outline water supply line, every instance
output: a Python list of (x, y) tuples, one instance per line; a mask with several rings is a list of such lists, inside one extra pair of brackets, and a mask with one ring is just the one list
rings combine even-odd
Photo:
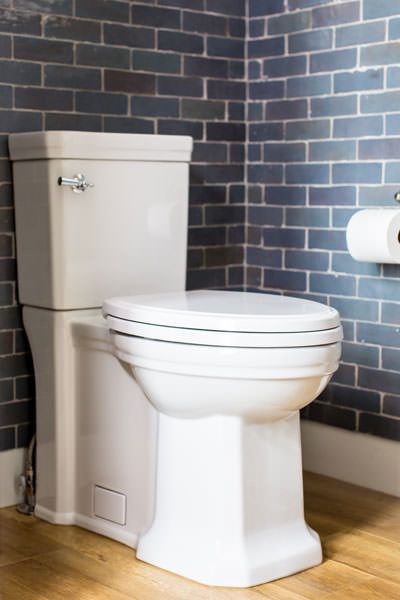
[(34, 450), (36, 443), (36, 434), (34, 434), (29, 445), (25, 461), (25, 467), (24, 474), (19, 478), (24, 492), (24, 501), (17, 506), (17, 510), (22, 513), (28, 515), (33, 514), (35, 505), (35, 484), (34, 461)]

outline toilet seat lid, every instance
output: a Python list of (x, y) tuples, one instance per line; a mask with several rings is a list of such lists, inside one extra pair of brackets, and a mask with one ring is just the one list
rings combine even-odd
[(226, 332), (282, 333), (309, 332), (327, 330), (340, 327), (339, 313), (331, 307), (309, 300), (278, 295), (260, 293), (206, 290), (199, 291), (179, 292), (111, 298), (104, 302), (103, 311), (105, 315), (132, 322), (136, 322), (167, 327)]

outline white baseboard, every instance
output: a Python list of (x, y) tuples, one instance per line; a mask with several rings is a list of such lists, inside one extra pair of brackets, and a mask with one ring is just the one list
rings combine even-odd
[(304, 469), (316, 473), (328, 476), (344, 481), (400, 497), (400, 443), (366, 434), (354, 432), (309, 421), (301, 421), (303, 464)]
[(25, 450), (21, 448), (22, 449), (17, 449), (0, 452), (0, 508), (19, 504), (22, 500), (21, 493), (16, 484), (16, 478), (24, 472), (24, 464)]

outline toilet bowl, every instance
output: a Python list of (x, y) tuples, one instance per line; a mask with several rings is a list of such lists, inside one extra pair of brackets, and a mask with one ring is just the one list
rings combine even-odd
[(337, 312), (333, 309), (307, 300), (265, 294), (219, 291), (197, 291), (109, 299), (103, 306), (116, 356), (131, 367), (136, 380), (159, 415), (158, 429), (155, 510), (152, 525), (139, 539), (137, 556), (145, 561), (209, 585), (247, 587), (281, 577), (320, 563), (322, 555), (318, 535), (305, 524), (303, 512), (299, 410), (311, 402), (325, 387), (338, 364), (342, 334)]

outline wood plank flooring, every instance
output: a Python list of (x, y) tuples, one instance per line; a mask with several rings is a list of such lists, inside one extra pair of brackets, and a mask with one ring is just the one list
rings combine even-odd
[(400, 600), (400, 499), (313, 474), (305, 473), (305, 498), (307, 521), (321, 536), (325, 558), (321, 565), (281, 580), (247, 589), (209, 588), (138, 561), (131, 549), (114, 541), (76, 527), (55, 526), (35, 518), (22, 515), (13, 508), (0, 509), (0, 600), (268, 600)]

